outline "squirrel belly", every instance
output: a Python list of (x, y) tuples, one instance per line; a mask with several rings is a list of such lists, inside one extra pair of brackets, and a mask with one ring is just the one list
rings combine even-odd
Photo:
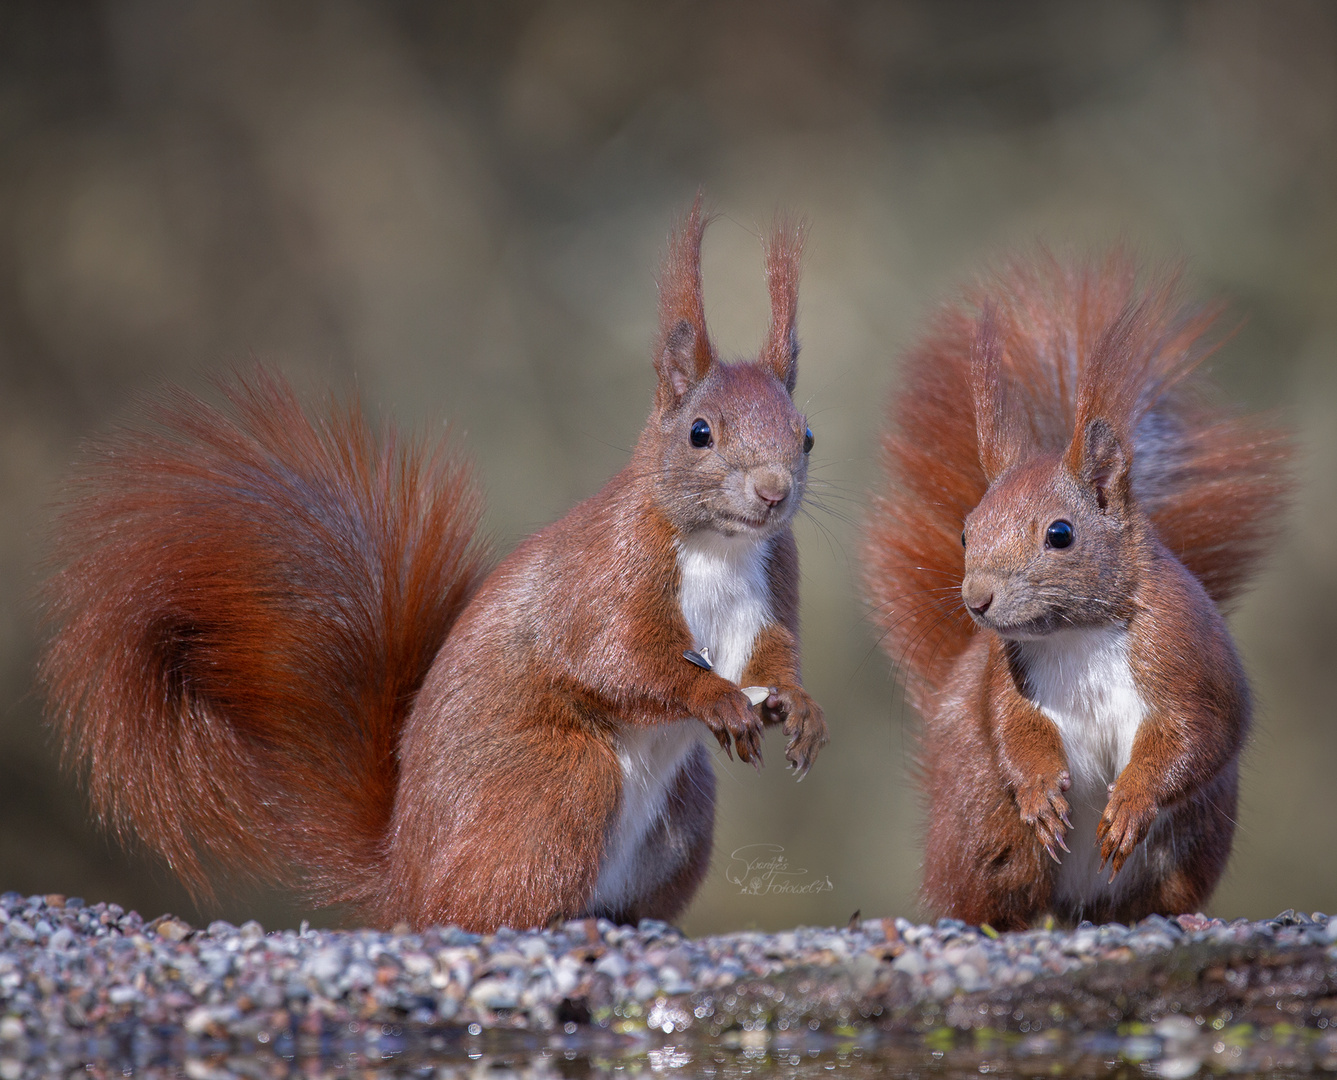
[(1071, 787), (1066, 794), (1072, 825), (1067, 837), (1068, 851), (1061, 854), (1053, 885), (1056, 904), (1094, 907), (1145, 885), (1138, 879), (1152, 836), (1112, 883), (1101, 870), (1096, 835), (1113, 784), (1131, 759), (1134, 740), (1148, 709), (1133, 679), (1129, 655), (1128, 627), (1118, 624), (1056, 631), (1044, 637), (1012, 643), (1026, 674), (1025, 692), (1032, 703), (1057, 727), (1070, 773)]
[[(592, 895), (582, 915), (615, 918), (635, 909), (644, 891), (658, 891), (693, 861), (709, 862), (709, 836), (696, 836), (690, 828), (675, 828), (682, 814), (669, 812), (669, 801), (675, 798), (699, 807), (713, 805), (715, 779), (709, 752), (701, 740), (702, 726), (693, 718), (657, 726), (623, 731), (616, 738), (616, 751), (620, 769), (620, 796), (618, 808), (609, 828)], [(698, 855), (697, 846), (703, 842), (707, 846)]]
[(1067, 850), (1053, 870), (1052, 905), (1075, 920), (1122, 906), (1128, 897), (1152, 889), (1165, 867), (1153, 865), (1167, 823), (1164, 813), (1112, 882), (1102, 869), (1096, 831), (1109, 801), (1110, 789), (1131, 759), (1135, 738), (1148, 709), (1137, 687), (1130, 662), (1129, 628), (1120, 624), (1058, 631), (1042, 638), (1012, 643), (1025, 673), (1027, 698), (1057, 727), (1070, 773), (1071, 787), (1066, 793), (1072, 825), (1066, 836)]
[[(709, 755), (701, 740), (705, 730), (695, 717), (650, 728), (625, 729), (616, 736), (616, 750), (621, 769), (621, 793), (618, 811), (610, 830), (587, 914), (606, 915), (628, 910), (636, 896), (637, 883), (662, 883), (691, 858), (689, 841), (676, 835), (646, 838), (654, 830), (665, 831), (666, 804), (679, 786), (689, 789), (694, 804), (713, 803), (714, 777)], [(740, 538), (709, 531), (696, 533), (678, 541), (679, 605), (697, 651), (706, 650), (718, 675), (737, 684), (742, 675), (761, 627), (771, 619), (765, 568), (772, 544), (749, 536)]]

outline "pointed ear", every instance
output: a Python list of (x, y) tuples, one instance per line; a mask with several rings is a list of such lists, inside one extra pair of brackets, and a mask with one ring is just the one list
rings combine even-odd
[(1098, 505), (1104, 510), (1112, 501), (1117, 507), (1125, 503), (1130, 491), (1130, 462), (1122, 441), (1114, 429), (1104, 418), (1097, 417), (1088, 421), (1080, 437), (1082, 441), (1079, 479), (1095, 488)]
[(1020, 404), (1015, 401), (1016, 393), (1006, 356), (1004, 331), (999, 322), (998, 312), (991, 303), (985, 302), (978, 317), (970, 347), (970, 387), (974, 412), (979, 463), (989, 484), (1036, 447), (1035, 435)]
[(765, 265), (771, 305), (771, 315), (768, 333), (761, 355), (761, 362), (771, 369), (791, 394), (796, 386), (799, 345), (796, 332), (797, 296), (801, 256), (808, 229), (803, 221), (794, 222), (782, 216), (777, 219), (765, 244)]
[(1006, 386), (1001, 377), (1001, 344), (992, 305), (986, 303), (977, 321), (971, 343), (970, 374), (979, 459), (987, 480), (991, 483), (1011, 463), (1007, 435)]
[(701, 239), (708, 220), (702, 213), (702, 195), (698, 193), (687, 219), (670, 234), (668, 251), (659, 278), (659, 332), (654, 362), (658, 377), (656, 405), (663, 410), (676, 406), (683, 396), (705, 376), (715, 361), (715, 353), (707, 335), (701, 282), (700, 255)]

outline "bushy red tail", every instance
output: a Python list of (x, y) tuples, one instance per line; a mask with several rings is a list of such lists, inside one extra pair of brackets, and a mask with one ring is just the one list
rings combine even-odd
[(481, 504), (466, 466), (440, 448), (430, 454), (398, 443), (392, 432), (378, 441), (355, 409), (334, 407), (313, 419), (282, 380), (262, 372), (222, 386), (228, 406), (220, 411), (179, 390), (151, 406), (140, 427), (122, 430), (92, 446), (57, 525), (53, 573), (44, 591), (53, 634), (40, 666), (52, 720), (63, 738), (66, 760), (84, 771), (95, 811), (123, 838), (131, 831), (162, 854), (196, 895), (210, 896), (208, 870), (223, 869), (301, 888), (319, 903), (372, 901), (397, 779), (396, 747), (400, 726), (435, 655), (484, 572), (488, 557), (475, 538)]
[(1134, 494), (1164, 542), (1221, 604), (1240, 593), (1281, 523), (1280, 510), (1290, 489), (1290, 435), (1211, 404), (1194, 370), (1212, 350), (1211, 330), (1218, 312), (1184, 302), (1175, 273), (1144, 281), (1130, 257), (1120, 251), (1100, 261), (1064, 263), (1043, 251), (1033, 259), (1008, 262), (945, 311), (905, 360), (881, 447), (885, 483), (873, 499), (864, 538), (864, 578), (882, 645), (901, 670), (911, 702), (920, 708), (938, 686), (975, 631), (959, 599), (964, 560), (960, 537), (965, 517), (982, 498), (991, 480), (1026, 453), (1064, 453), (1087, 420), (1100, 414), (1132, 443)]

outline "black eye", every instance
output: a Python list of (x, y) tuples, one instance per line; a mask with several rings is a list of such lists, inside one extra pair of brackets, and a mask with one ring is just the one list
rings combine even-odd
[(804, 443), (804, 450), (805, 454), (810, 452), (814, 444), (814, 437), (810, 428), (805, 428)]
[(963, 529), (961, 536), (961, 540), (963, 549), (967, 547), (966, 533)]
[(693, 447), (704, 448), (710, 446), (712, 439), (710, 425), (703, 419), (698, 418), (692, 424), (690, 430), (690, 440)]
[(1072, 544), (1075, 537), (1074, 530), (1071, 524), (1064, 520), (1057, 520), (1049, 525), (1045, 537), (1047, 546), (1059, 549), (1066, 548)]

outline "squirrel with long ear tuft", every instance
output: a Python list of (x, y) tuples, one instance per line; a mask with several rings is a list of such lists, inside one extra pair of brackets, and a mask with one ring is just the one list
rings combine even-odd
[(1276, 534), (1291, 485), (1289, 434), (1211, 403), (1198, 366), (1212, 350), (1216, 310), (1185, 302), (1175, 273), (1145, 277), (1123, 252), (1095, 261), (1062, 261), (1043, 251), (1030, 260), (1012, 260), (942, 315), (905, 362), (881, 449), (886, 485), (873, 501), (864, 536), (864, 578), (876, 626), (923, 721), (920, 763), (927, 805), (923, 897), (932, 912), (1002, 929), (1025, 926), (1048, 911), (1068, 920), (1122, 920), (1197, 911), (1209, 896), (1226, 864), (1233, 836), (1239, 761), (1251, 716), (1247, 681), (1219, 609), (1240, 593)]
[(45, 589), (53, 635), (40, 668), (67, 760), (86, 774), (95, 811), (113, 829), (154, 847), (200, 896), (210, 896), (210, 869), (283, 883), (379, 925), (454, 923), (475, 931), (543, 925), (558, 917), (675, 918), (689, 902), (708, 867), (714, 820), (714, 774), (705, 736), (760, 767), (764, 726), (784, 725), (787, 758), (801, 776), (828, 739), (821, 711), (802, 688), (799, 661), (797, 552), (790, 525), (804, 494), (812, 435), (791, 397), (796, 375), (795, 314), (802, 230), (778, 226), (764, 249), (773, 310), (767, 342), (755, 362), (721, 363), (709, 341), (701, 292), (700, 247), (705, 221), (699, 200), (671, 239), (661, 278), (654, 407), (628, 464), (597, 492), (495, 565), (476, 539), (480, 502), (457, 450), (423, 451), (371, 433), (355, 409), (305, 410), (282, 381), (264, 371), (225, 383), (221, 410), (174, 391), (132, 425), (92, 445), (56, 529), (54, 573)]

